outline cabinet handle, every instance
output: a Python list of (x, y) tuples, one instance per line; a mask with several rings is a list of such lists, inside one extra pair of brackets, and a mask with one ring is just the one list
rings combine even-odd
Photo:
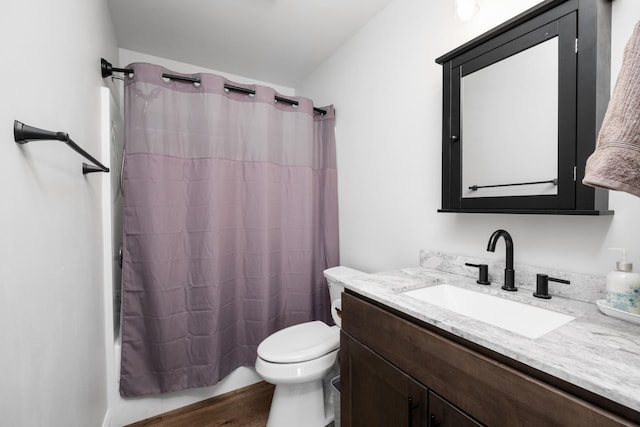
[(417, 404), (414, 404), (412, 397), (408, 397), (408, 426), (411, 427), (413, 426), (413, 411), (421, 405)]
[(429, 427), (439, 427), (441, 424), (441, 422), (437, 420), (435, 415), (433, 414), (430, 415), (430, 420)]

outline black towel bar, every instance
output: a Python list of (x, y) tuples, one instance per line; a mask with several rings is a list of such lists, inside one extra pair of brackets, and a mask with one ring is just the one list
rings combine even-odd
[(105, 166), (79, 146), (71, 139), (67, 133), (63, 132), (54, 132), (41, 129), (26, 125), (14, 119), (14, 139), (16, 143), (24, 144), (30, 141), (39, 140), (55, 140), (63, 142), (75, 151), (93, 163), (93, 166), (83, 162), (82, 173), (85, 174), (96, 172), (109, 172), (109, 168)]
[(505, 184), (483, 185), (472, 185), (467, 188), (472, 191), (477, 191), (478, 189), (487, 188), (505, 187), (510, 186), (517, 186), (530, 185), (550, 183), (556, 186), (558, 185), (558, 178), (553, 179), (541, 181), (525, 182)]

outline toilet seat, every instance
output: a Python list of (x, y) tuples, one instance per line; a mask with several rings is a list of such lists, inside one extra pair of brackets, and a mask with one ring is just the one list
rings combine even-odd
[(339, 328), (329, 326), (323, 322), (319, 321), (314, 321), (288, 327), (277, 332), (266, 338), (258, 347), (257, 351), (259, 358), (272, 363), (295, 363), (313, 360), (325, 355), (337, 349), (340, 341)]
[(300, 384), (308, 382), (321, 380), (324, 376), (334, 368), (337, 356), (338, 348), (328, 353), (315, 359), (309, 361), (294, 363), (277, 363), (266, 361), (259, 357), (256, 358), (255, 367), (257, 373), (266, 381), (273, 384)]

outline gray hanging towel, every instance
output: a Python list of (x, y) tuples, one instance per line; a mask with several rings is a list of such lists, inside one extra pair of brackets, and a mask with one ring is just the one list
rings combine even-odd
[(626, 192), (640, 197), (640, 21), (635, 27), (632, 35), (625, 48), (622, 67), (620, 72), (599, 133), (596, 149), (587, 160), (583, 184), (595, 187), (599, 187)]

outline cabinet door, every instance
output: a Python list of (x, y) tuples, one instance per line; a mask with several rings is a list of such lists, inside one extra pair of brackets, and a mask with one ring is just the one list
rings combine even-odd
[(428, 395), (429, 419), (429, 427), (475, 427), (482, 426), (482, 424), (478, 423), (463, 412), (436, 394), (429, 390)]
[(341, 349), (340, 353), (341, 367), (341, 424), (346, 427), (353, 427), (424, 426), (428, 426), (427, 409), (428, 398), (427, 389), (349, 336), (343, 333), (341, 337)]

